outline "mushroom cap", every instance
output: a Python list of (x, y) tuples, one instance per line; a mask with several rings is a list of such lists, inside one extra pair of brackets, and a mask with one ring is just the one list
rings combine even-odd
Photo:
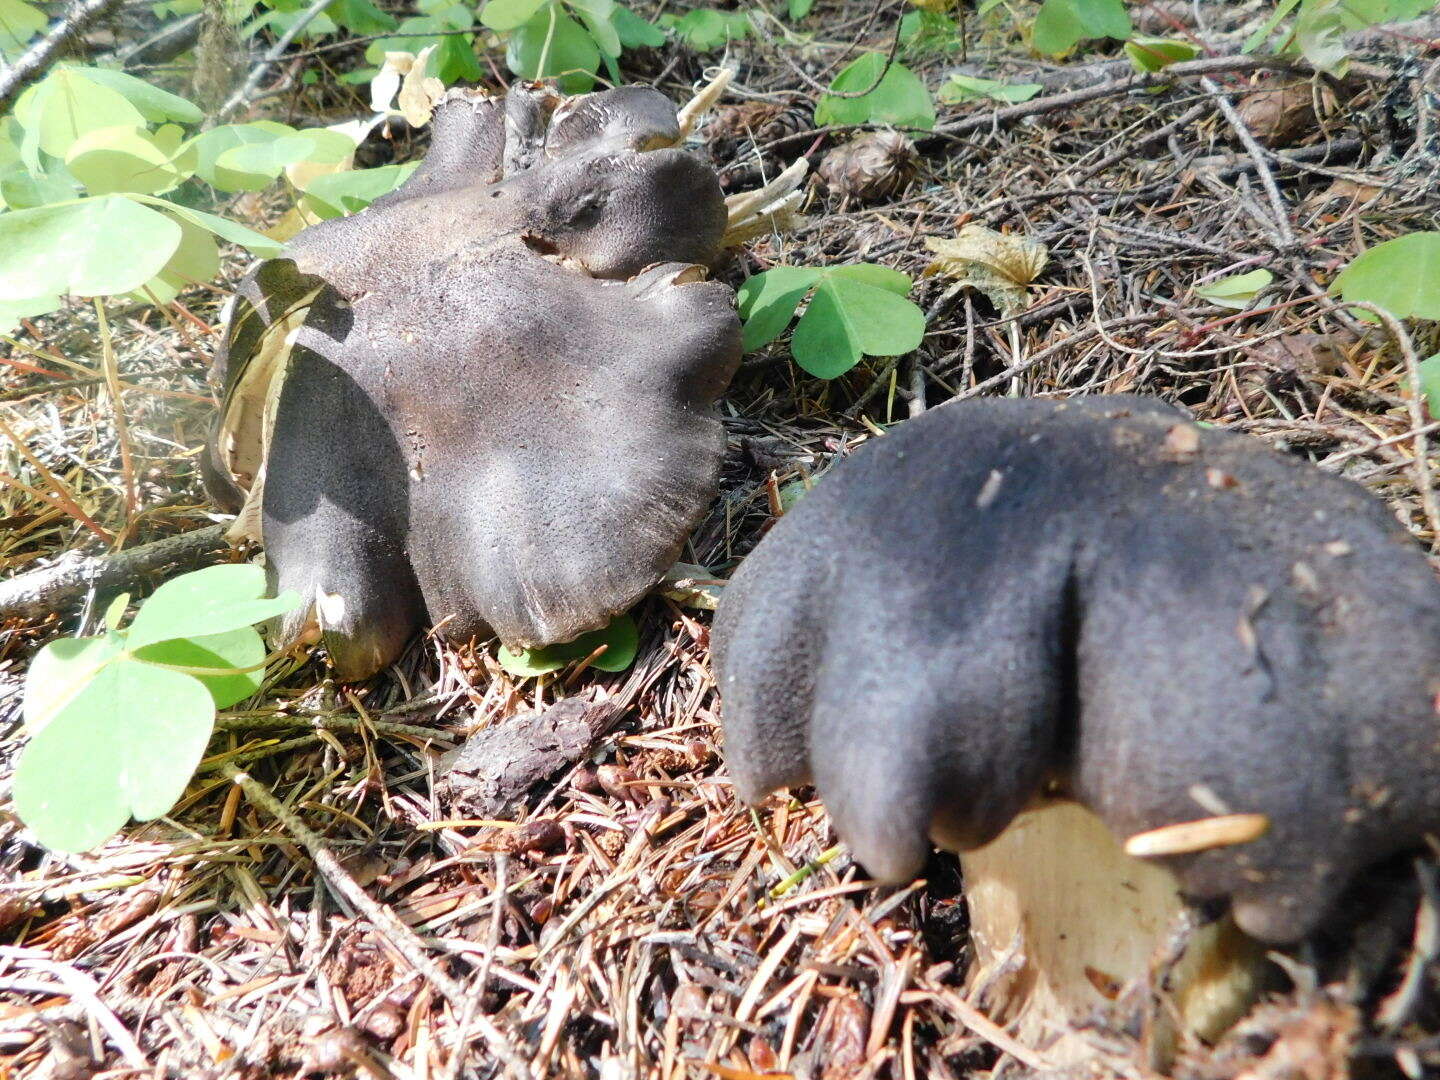
[[(740, 357), (739, 324), (728, 287), (704, 280), (704, 266), (718, 257), (727, 214), (715, 173), (692, 155), (666, 146), (678, 133), (673, 105), (656, 91), (628, 88), (565, 102), (542, 88), (516, 86), (504, 100), (453, 90), (436, 110), (433, 151), (405, 186), (352, 217), (327, 221), (298, 235), (281, 257), (261, 263), (242, 283), (216, 370), (228, 391), (206, 469), (215, 498), (235, 510), (246, 494), (236, 461), (255, 462), (261, 423), (237, 424), (236, 409), (274, 416), (263, 472), (263, 539), (275, 584), (313, 598), (336, 671), (344, 678), (362, 678), (393, 660), (423, 622), (458, 640), (493, 631), (514, 648), (569, 641), (633, 605), (667, 570), (714, 493), (725, 437), (710, 407), (729, 382)], [(280, 371), (273, 400), (245, 383)], [(299, 633), (310, 616), (302, 610), (280, 628), (282, 641)]]
[(1230, 898), (1238, 925), (1266, 943), (1290, 943), (1313, 931), (1358, 869), (1414, 844), (1439, 823), (1440, 588), (1426, 559), (1382, 504), (1360, 487), (1240, 435), (1196, 426), (1181, 411), (1148, 399), (1117, 396), (1052, 400), (985, 400), (937, 408), (864, 447), (826, 476), (757, 546), (724, 592), (712, 634), (729, 766), (740, 795), (753, 802), (774, 788), (814, 781), (854, 855), (878, 878), (904, 881), (919, 871), (931, 839), (962, 851), (988, 843), (1028, 804), (1051, 794), (1087, 805), (1120, 837), (1208, 816), (1217, 797), (1230, 811), (1266, 814), (1270, 830), (1256, 842), (1163, 858), (1192, 899)]

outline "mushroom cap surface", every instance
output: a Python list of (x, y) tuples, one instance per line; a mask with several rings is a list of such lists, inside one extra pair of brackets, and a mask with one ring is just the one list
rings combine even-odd
[[(281, 257), (260, 263), (242, 283), (215, 370), (227, 396), (207, 457), (207, 481), (219, 503), (237, 511), (263, 472), (262, 534), (274, 583), (312, 598), (337, 673), (348, 680), (367, 676), (393, 660), (425, 623), (459, 641), (492, 631), (513, 648), (568, 642), (633, 605), (667, 570), (714, 494), (725, 438), (711, 407), (740, 362), (739, 324), (729, 287), (704, 280), (705, 265), (717, 259), (728, 214), (713, 169), (671, 145), (679, 135), (674, 106), (656, 91), (634, 87), (565, 100), (545, 88), (516, 85), (504, 99), (453, 90), (436, 109), (432, 150), (405, 185), (353, 216), (326, 221), (297, 235)], [(311, 616), (305, 610), (288, 617), (279, 639), (293, 639)], [(273, 379), (274, 394), (246, 383)]]
[(1425, 557), (1384, 506), (1362, 488), (1241, 435), (1195, 426), (1183, 412), (1150, 399), (1116, 396), (1054, 400), (985, 400), (939, 407), (854, 452), (783, 517), (739, 568), (719, 603), (713, 639), (729, 767), (741, 797), (753, 802), (777, 787), (814, 782), (854, 855), (878, 878), (904, 881), (920, 870), (931, 839), (961, 851), (988, 843), (1033, 801), (1055, 795), (1088, 805), (1118, 837), (1208, 816), (1217, 798), (1230, 812), (1266, 814), (1270, 830), (1254, 842), (1164, 858), (1187, 897), (1230, 900), (1240, 928), (1267, 943), (1290, 943), (1313, 931), (1360, 868), (1417, 843), (1440, 823), (1440, 722), (1440, 587)]

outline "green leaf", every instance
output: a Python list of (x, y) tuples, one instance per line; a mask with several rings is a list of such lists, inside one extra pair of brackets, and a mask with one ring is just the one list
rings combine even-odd
[(152, 194), (171, 189), (188, 178), (189, 171), (181, 166), (178, 154), (168, 152), (142, 128), (102, 128), (87, 132), (72, 143), (65, 159), (67, 170), (94, 195), (128, 192)]
[(1398, 318), (1415, 317), (1440, 320), (1440, 232), (1421, 232), (1406, 235), (1368, 249), (1351, 262), (1337, 278), (1333, 286), (1346, 302), (1370, 302), (1384, 308)]
[(1200, 55), (1201, 49), (1196, 45), (1187, 41), (1137, 35), (1124, 43), (1124, 50), (1138, 72), (1156, 72), (1174, 63), (1191, 60)]
[(533, 17), (548, 0), (486, 0), (479, 17), (482, 24), (498, 32), (506, 32), (521, 27)]
[(156, 643), (134, 652), (135, 658), (144, 662), (193, 668), (234, 669), (257, 668), (247, 672), (233, 671), (215, 675), (190, 674), (207, 688), (217, 709), (223, 709), (253, 696), (263, 684), (264, 669), (257, 667), (266, 657), (265, 645), (259, 634), (249, 626), (224, 633), (195, 638), (185, 638)]
[(1300, 0), (1280, 0), (1274, 11), (1266, 22), (1247, 38), (1242, 47), (1242, 53), (1250, 53), (1260, 46), (1275, 30), (1283, 20), (1298, 4)]
[(1250, 305), (1260, 293), (1273, 282), (1273, 274), (1264, 268), (1246, 273), (1224, 277), (1195, 290), (1196, 295), (1210, 300), (1219, 305), (1241, 311)]
[(741, 347), (747, 352), (754, 351), (778, 337), (789, 324), (797, 305), (823, 273), (819, 268), (780, 266), (748, 278), (737, 292), (737, 304), (740, 315), (745, 320)]
[(181, 222), (182, 238), (175, 252), (162, 270), (134, 294), (137, 301), (164, 304), (170, 303), (185, 289), (195, 284), (204, 284), (213, 280), (219, 272), (219, 252), (214, 237), (208, 230), (187, 222)]
[(1432, 420), (1440, 417), (1440, 353), (1423, 360), (1419, 366), (1421, 387), (1425, 400), (1427, 410)]
[(48, 314), (60, 307), (60, 300), (57, 296), (0, 301), (0, 333), (9, 333), (19, 326), (22, 319), (36, 317)]
[(125, 96), (86, 78), (77, 68), (61, 67), (56, 69), (39, 84), (21, 96), (16, 109), (17, 118), (25, 129), (28, 143), (33, 133), (33, 144), (27, 148), (26, 160), (32, 169), (38, 169), (38, 158), (28, 151), (37, 149), (63, 160), (72, 143), (88, 131), (111, 127), (138, 128), (146, 126), (145, 116)]
[(1092, 38), (1109, 37), (1122, 40), (1128, 38), (1133, 30), (1133, 25), (1126, 9), (1124, 0), (1074, 0), (1086, 33)]
[(297, 595), (288, 591), (273, 599), (264, 598), (266, 585), (264, 569), (251, 564), (222, 564), (181, 575), (162, 584), (142, 605), (128, 631), (128, 646), (133, 651), (154, 643), (183, 638), (205, 637), (247, 627), (292, 610), (301, 602)]
[(366, 207), (375, 199), (396, 189), (418, 167), (418, 161), (400, 165), (391, 165), (362, 170), (350, 170), (320, 176), (311, 182), (305, 193), (304, 206), (321, 218), (332, 218), (354, 213)]
[(915, 349), (923, 338), (925, 323), (923, 312), (906, 298), (852, 277), (828, 274), (821, 281), (792, 338), (792, 353), (799, 366), (819, 378), (834, 378), (853, 367), (863, 355), (899, 355)]
[(882, 289), (903, 297), (908, 295), (913, 286), (913, 281), (909, 275), (893, 269), (874, 264), (859, 263), (831, 267), (823, 272), (825, 277), (853, 279), (878, 289)]
[(1038, 51), (1051, 55), (1066, 54), (1082, 40), (1104, 37), (1124, 39), (1131, 35), (1132, 25), (1122, 0), (1045, 0), (1033, 24), (1032, 41)]
[(48, 25), (47, 17), (40, 9), (24, 0), (0, 0), (0, 53), (9, 58), (15, 57), (30, 40)]
[(661, 16), (662, 23), (670, 27), (688, 46), (697, 51), (706, 52), (722, 48), (730, 42), (744, 39), (749, 36), (752, 28), (748, 15), (742, 12), (732, 12), (709, 9), (695, 9), (682, 16)]
[(349, 30), (356, 35), (366, 36), (389, 32), (395, 30), (399, 22), (393, 16), (375, 6), (370, 0), (335, 0), (325, 8), (325, 13), (339, 26)]
[(989, 79), (952, 73), (938, 95), (943, 102), (957, 103), (984, 97), (1007, 103), (1019, 103), (1030, 100), (1043, 89), (1042, 84), (1025, 83), (1011, 84)]
[(568, 0), (569, 5), (579, 16), (601, 53), (613, 57), (619, 57), (622, 48), (618, 33), (611, 21), (615, 8), (614, 0)]
[(204, 119), (204, 114), (200, 108), (187, 100), (136, 77), (117, 70), (91, 67), (69, 69), (96, 83), (120, 94), (136, 108), (149, 123), (172, 121), (183, 123), (198, 123)]
[(69, 294), (84, 296), (108, 295), (132, 291), (156, 275), (169, 261), (181, 241), (181, 228), (169, 218), (126, 197), (110, 195), (0, 214), (0, 300), (6, 301), (38, 296)]
[(279, 136), (272, 139), (249, 142), (221, 151), (215, 162), (217, 174), (231, 173), (250, 178), (251, 183), (259, 181), (258, 187), (263, 187), (278, 177), (286, 166), (302, 161), (323, 164), (337, 164), (354, 152), (356, 144), (352, 138), (341, 132), (326, 128), (318, 128)]
[(787, 9), (788, 17), (793, 21), (798, 21), (803, 19), (809, 14), (813, 7), (814, 0), (788, 0)]
[(252, 255), (262, 258), (271, 258), (280, 254), (285, 245), (245, 226), (197, 209), (149, 196), (136, 196), (136, 200), (147, 203), (163, 210), (184, 223), (189, 223), (207, 230), (221, 239), (246, 248)]
[(118, 660), (104, 667), (25, 747), (15, 769), (12, 800), (17, 813), (48, 849), (75, 852), (88, 850), (103, 842), (133, 816), (144, 821), (165, 814), (178, 800), (201, 758), (213, 729), (215, 705), (207, 688), (192, 677), (130, 660)]
[(0, 179), (0, 195), (8, 208), (15, 209), (25, 209), (73, 199), (77, 194), (78, 190), (73, 180), (64, 175), (37, 175), (21, 165), (5, 173)]
[(1347, 29), (1341, 0), (1303, 0), (1294, 25), (1293, 36), (1294, 47), (1315, 67), (1328, 73), (1340, 74), (1348, 55), (1342, 36)]
[(875, 87), (858, 98), (842, 98), (829, 95), (822, 96), (815, 112), (815, 122), (820, 125), (852, 125), (875, 123), (929, 130), (935, 124), (935, 110), (928, 91), (918, 77), (902, 64), (895, 62), (886, 67), (886, 57), (879, 53), (869, 53), (848, 64), (832, 82), (830, 89), (835, 92), (854, 93)]
[(47, 644), (32, 658), (25, 680), (22, 713), (27, 732), (33, 736), (44, 728), (89, 682), (101, 669), (121, 655), (124, 647), (123, 639), (113, 633), (101, 637), (61, 638)]
[(595, 42), (582, 26), (563, 12), (555, 1), (547, 4), (529, 21), (511, 34), (507, 48), (507, 64), (512, 72), (526, 79), (558, 78), (560, 89), (566, 93), (582, 93), (591, 89), (601, 58)]
[(191, 146), (196, 153), (195, 172), (204, 181), (223, 191), (261, 190), (274, 180), (280, 170), (251, 173), (221, 167), (220, 158), (237, 147), (271, 142), (296, 134), (295, 129), (268, 120), (245, 124), (220, 126), (203, 133), (192, 140)]
[(611, 21), (623, 48), (630, 49), (642, 47), (656, 48), (665, 44), (666, 39), (664, 33), (651, 22), (637, 15), (622, 4), (616, 3), (611, 16)]
[(514, 651), (504, 646), (499, 649), (497, 658), (503, 669), (515, 676), (530, 677), (556, 670), (568, 663), (587, 657), (603, 644), (608, 649), (591, 664), (596, 669), (611, 672), (625, 670), (633, 663), (638, 646), (638, 628), (630, 615), (624, 614), (616, 618), (605, 628), (582, 635), (572, 642), (539, 649)]

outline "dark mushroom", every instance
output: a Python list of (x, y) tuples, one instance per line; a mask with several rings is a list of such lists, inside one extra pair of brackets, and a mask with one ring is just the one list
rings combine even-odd
[(216, 368), (226, 396), (207, 455), (207, 480), (218, 502), (239, 515), (235, 534), (263, 541), (275, 583), (314, 600), (279, 629), (284, 643), (318, 622), (339, 676), (360, 679), (390, 662), (423, 622), (461, 640), (493, 631), (514, 648), (570, 641), (629, 607), (662, 577), (713, 495), (725, 437), (710, 408), (738, 365), (741, 338), (729, 288), (704, 279), (735, 221), (710, 166), (675, 146), (695, 120), (654, 90), (628, 87), (566, 100), (545, 87), (517, 85), (503, 98), (452, 90), (435, 110), (432, 151), (406, 184), (359, 214), (311, 227), (243, 280)]
[(814, 782), (853, 855), (877, 878), (900, 882), (919, 872), (932, 842), (962, 852), (979, 978), (1024, 957), (1003, 1015), (1036, 1039), (1105, 1005), (1111, 989), (1143, 977), (1177, 911), (1228, 902), (1230, 914), (1194, 940), (1186, 985), (1171, 985), (1186, 1029), (1207, 1037), (1223, 1030), (1249, 998), (1261, 947), (1297, 943), (1322, 925), (1356, 873), (1439, 827), (1440, 586), (1424, 556), (1382, 504), (1357, 486), (1242, 436), (1198, 426), (1176, 408), (1125, 395), (1055, 401), (979, 401), (938, 408), (860, 450), (820, 481), (743, 562), (721, 600), (713, 637), (729, 767), (740, 796), (754, 802), (775, 788)]

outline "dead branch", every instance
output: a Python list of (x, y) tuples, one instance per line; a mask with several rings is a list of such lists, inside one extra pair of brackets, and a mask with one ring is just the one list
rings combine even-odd
[(223, 536), (225, 525), (214, 525), (123, 551), (99, 556), (82, 556), (69, 551), (49, 567), (22, 574), (0, 583), (0, 619), (35, 619), (63, 609), (92, 592), (103, 593), (149, 586), (157, 579), (217, 561), (228, 548)]
[(63, 50), (73, 36), (83, 31), (104, 15), (120, 5), (120, 0), (78, 0), (55, 25), (11, 66), (0, 75), (0, 111), (8, 109), (20, 92), (35, 78), (44, 73)]

